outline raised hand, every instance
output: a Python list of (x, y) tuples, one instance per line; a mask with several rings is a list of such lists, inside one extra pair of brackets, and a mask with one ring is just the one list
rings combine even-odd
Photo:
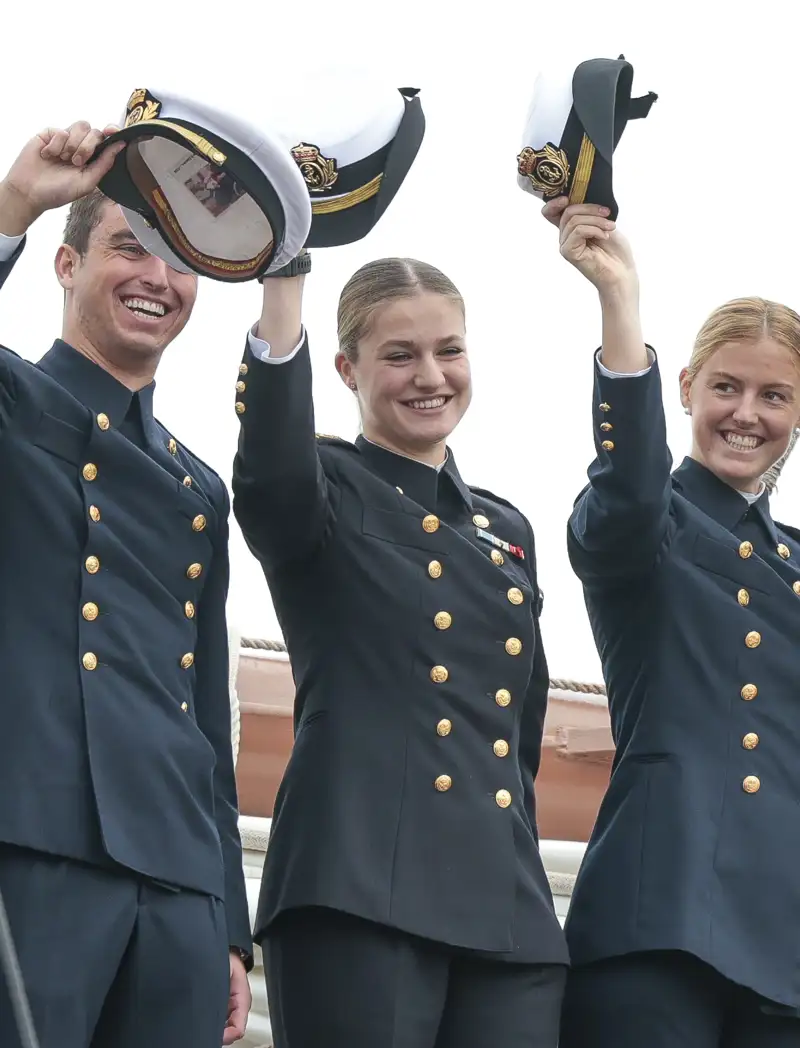
[(602, 293), (637, 286), (636, 268), (632, 253), (627, 241), (608, 218), (608, 209), (596, 205), (584, 204), (570, 205), (567, 199), (561, 198), (549, 202), (541, 209), (544, 217), (559, 228), (561, 254)]
[(46, 210), (63, 206), (85, 195), (95, 188), (111, 167), (117, 154), (124, 148), (124, 142), (116, 143), (107, 149), (95, 160), (91, 159), (97, 148), (107, 137), (118, 129), (111, 124), (101, 131), (93, 128), (85, 121), (78, 121), (66, 129), (48, 128), (33, 137), (25, 146), (0, 184), (0, 232), (8, 236), (20, 235)]

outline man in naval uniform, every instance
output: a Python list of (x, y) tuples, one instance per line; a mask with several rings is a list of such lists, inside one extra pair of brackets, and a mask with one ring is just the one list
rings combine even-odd
[[(154, 375), (162, 353), (187, 323), (196, 298), (197, 277), (175, 271), (140, 247), (117, 207), (95, 189), (121, 145), (88, 162), (105, 134), (78, 122), (65, 131), (49, 129), (27, 144), (0, 185), (0, 286), (21, 254), (28, 225), (46, 210), (71, 203), (65, 236), (54, 263), (65, 296), (62, 336), (35, 366), (0, 347), (0, 463), (4, 505), (0, 530), (0, 663), (4, 672), (0, 713), (0, 879), (41, 1048), (219, 1048), (243, 1037), (250, 998), (247, 977), (252, 947), (241, 856), (230, 726), (226, 621), (228, 497), (223, 481), (153, 418)], [(0, 983), (0, 1046), (20, 1045), (7, 987)]]

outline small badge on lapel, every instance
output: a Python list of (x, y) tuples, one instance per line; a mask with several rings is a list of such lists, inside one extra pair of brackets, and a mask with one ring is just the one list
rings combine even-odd
[(477, 537), (486, 541), (521, 560), (525, 560), (525, 555), (522, 547), (510, 544), (487, 531), (481, 528), (476, 528), (476, 533)]

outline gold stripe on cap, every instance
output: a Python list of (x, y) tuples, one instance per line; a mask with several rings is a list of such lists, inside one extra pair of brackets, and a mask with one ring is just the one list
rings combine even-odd
[(596, 152), (595, 146), (584, 133), (582, 140), (569, 197), (570, 204), (584, 204), (593, 168)]
[(148, 126), (165, 127), (174, 131), (191, 143), (193, 147), (210, 161), (218, 166), (223, 166), (227, 160), (227, 156), (206, 139), (196, 133), (168, 120), (157, 119), (142, 120), (126, 125), (135, 127)]
[(373, 197), (378, 193), (384, 174), (380, 173), (367, 184), (341, 196), (326, 200), (313, 200), (311, 205), (313, 214), (326, 214), (338, 212), (357, 205)]

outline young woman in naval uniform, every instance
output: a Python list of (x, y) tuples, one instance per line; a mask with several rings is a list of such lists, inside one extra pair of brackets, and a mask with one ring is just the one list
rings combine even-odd
[(570, 561), (580, 579), (604, 671), (617, 754), (610, 783), (579, 874), (566, 927), (573, 967), (565, 998), (560, 1048), (783, 1048), (800, 1044), (800, 704), (800, 532), (773, 520), (764, 478), (790, 449), (800, 418), (800, 316), (787, 306), (757, 298), (731, 300), (709, 314), (680, 377), (680, 397), (692, 427), (692, 453), (674, 470), (667, 444), (658, 359), (644, 341), (639, 317), (637, 273), (629, 246), (601, 208), (556, 200), (543, 213), (560, 228), (560, 253), (598, 289), (602, 314), (602, 347), (592, 357), (595, 458), (568, 525)]
[(470, 404), (471, 384), (463, 299), (449, 279), (431, 265), (408, 259), (382, 259), (359, 269), (342, 291), (338, 314), (338, 372), (361, 411), (362, 434), (353, 442), (315, 435), (310, 351), (300, 315), (304, 275), (265, 279), (263, 311), (240, 366), (237, 403), (242, 432), (234, 472), (234, 510), (249, 545), (263, 567), (291, 656), (296, 688), (294, 748), (277, 797), (255, 932), (263, 946), (275, 1048), (486, 1048), (555, 1048), (567, 953), (538, 849), (533, 787), (539, 761), (549, 677), (539, 630), (540, 603), (532, 529), (525, 517), (504, 499), (463, 481), (447, 441)]

